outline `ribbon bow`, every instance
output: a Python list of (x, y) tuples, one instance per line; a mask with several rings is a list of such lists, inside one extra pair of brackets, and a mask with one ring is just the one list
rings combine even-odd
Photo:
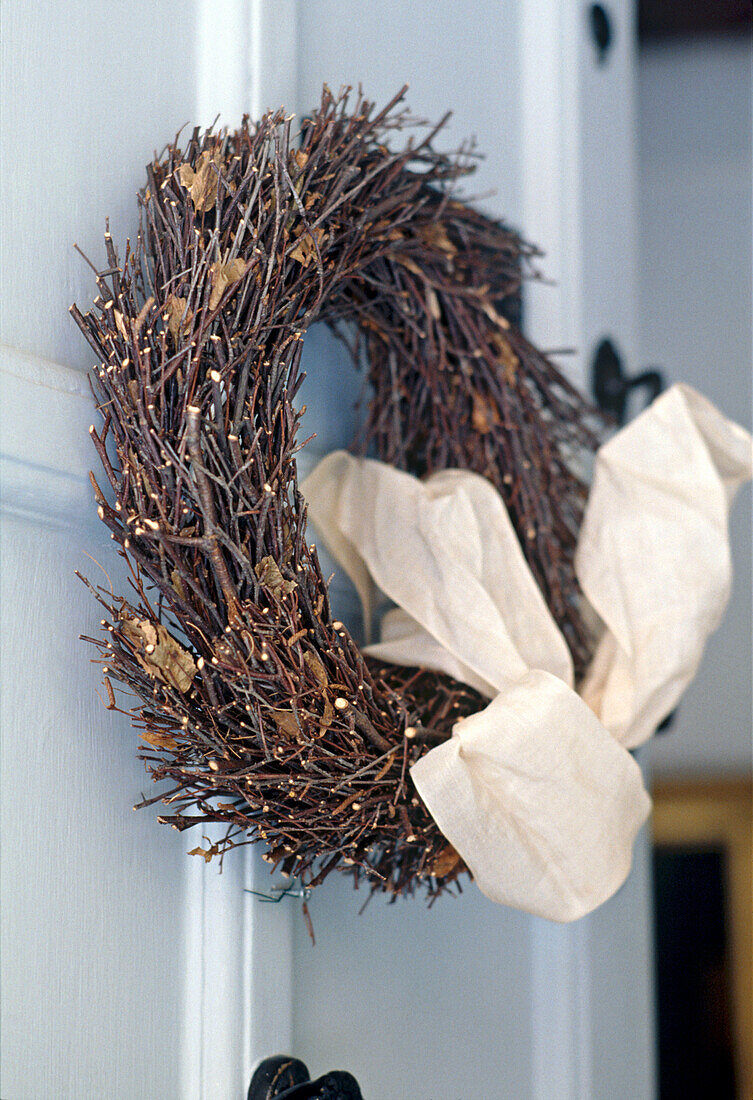
[(314, 527), (358, 591), (369, 631), (378, 589), (397, 605), (382, 620), (381, 640), (364, 651), (388, 662), (446, 672), (491, 699), (485, 709), (455, 724), (451, 739), (430, 750), (410, 769), (413, 782), (439, 828), (464, 859), (481, 890), (492, 899), (560, 922), (580, 918), (610, 897), (629, 875), (634, 841), (652, 806), (638, 766), (628, 750), (644, 742), (674, 706), (696, 672), (708, 637), (719, 623), (731, 590), (728, 514), (735, 492), (753, 473), (751, 436), (690, 387), (676, 384), (599, 449), (575, 560), (577, 577), (588, 602), (603, 623), (603, 632), (579, 693), (574, 690), (572, 657), (526, 562), (501, 497), (486, 479), (465, 470), (445, 470), (421, 481), (384, 463), (336, 452), (326, 457), (301, 485)]

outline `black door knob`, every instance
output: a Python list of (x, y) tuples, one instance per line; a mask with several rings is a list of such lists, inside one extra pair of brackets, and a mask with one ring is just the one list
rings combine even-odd
[(359, 1085), (353, 1076), (345, 1071), (332, 1071), (313, 1081), (306, 1066), (302, 1061), (286, 1056), (275, 1056), (266, 1059), (257, 1067), (248, 1089), (248, 1100), (363, 1100)]
[(280, 1055), (265, 1059), (257, 1068), (253, 1075), (246, 1100), (279, 1100), (280, 1096), (291, 1088), (311, 1080), (306, 1066), (302, 1061), (286, 1056)]

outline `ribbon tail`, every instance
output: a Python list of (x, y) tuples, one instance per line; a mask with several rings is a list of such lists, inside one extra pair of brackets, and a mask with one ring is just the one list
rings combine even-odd
[(729, 599), (732, 573), (728, 525), (729, 510), (735, 493), (751, 475), (751, 435), (724, 417), (710, 402), (688, 386), (675, 385), (600, 449), (576, 555), (576, 573), (585, 595), (607, 627), (582, 686), (582, 695), (614, 736), (630, 749), (645, 741), (675, 706), (697, 671), (709, 636), (717, 628)]
[(479, 887), (490, 899), (555, 921), (572, 922), (593, 910), (615, 893), (629, 874), (635, 837), (650, 812), (651, 802), (635, 760), (610, 734), (581, 699), (559, 679), (544, 671), (533, 671), (501, 693), (482, 711), (458, 723), (451, 739), (427, 753), (411, 769), (412, 780), (438, 826), (466, 862)]

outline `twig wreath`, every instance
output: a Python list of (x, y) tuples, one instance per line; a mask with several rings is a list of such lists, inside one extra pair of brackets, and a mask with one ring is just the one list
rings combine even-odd
[(448, 156), (433, 148), (441, 124), (393, 149), (389, 141), (414, 123), (394, 99), (381, 111), (363, 98), (326, 91), (294, 140), (290, 118), (279, 111), (231, 132), (194, 131), (184, 149), (175, 140), (147, 170), (138, 239), (121, 260), (107, 232), (107, 269), (96, 273), (98, 294), (91, 312), (71, 311), (100, 363), (91, 376), (103, 427), (90, 430), (108, 485), (91, 477), (99, 510), (130, 570), (132, 594), (120, 597), (89, 585), (106, 612), (104, 638), (87, 638), (100, 650), (110, 708), (119, 709), (112, 680), (138, 699), (129, 714), (145, 744), (139, 751), (154, 779), (170, 786), (141, 806), (161, 800), (169, 809), (158, 819), (180, 830), (214, 821), (228, 825), (225, 842), (193, 850), (208, 859), (242, 843), (263, 841), (268, 862), (313, 888), (336, 868), (396, 896), (424, 888), (432, 899), (457, 880), (467, 866), (435, 822), (411, 779), (410, 768), (487, 701), (477, 690), (441, 671), (392, 664), (363, 654), (342, 622), (334, 620), (316, 549), (306, 541), (307, 509), (297, 479), (301, 347), (308, 327), (323, 320), (349, 342), (356, 365), (366, 362), (371, 391), (358, 450), (419, 478), (451, 467), (487, 478), (505, 504), (525, 560), (569, 649), (578, 681), (593, 657), (595, 641), (585, 617), (573, 560), (588, 491), (579, 473), (600, 443), (602, 424), (592, 408), (507, 318), (504, 309), (536, 254), (515, 232), (456, 198), (455, 186), (473, 167), (470, 148)]
[(134, 714), (154, 779), (171, 781), (164, 820), (180, 829), (213, 820), (228, 823), (228, 845), (247, 835), (267, 841), (269, 860), (315, 885), (337, 866), (395, 893), (411, 891), (421, 879), (434, 894), (462, 869), (408, 780), (408, 766), (461, 715), (480, 708), (477, 694), (441, 675), (365, 660), (344, 626), (333, 620), (316, 550), (306, 544), (306, 507), (296, 485), (299, 367), (305, 331), (316, 321), (353, 326), (364, 344), (372, 391), (364, 440), (381, 459), (418, 475), (453, 465), (488, 476), (504, 498), (535, 576), (582, 666), (590, 652), (576, 601), (572, 557), (585, 497), (569, 452), (595, 445), (583, 399), (501, 314), (532, 251), (510, 230), (452, 197), (453, 185), (471, 170), (467, 158), (435, 152), (436, 128), (396, 153), (385, 142), (410, 122), (397, 108), (403, 92), (377, 114), (370, 102), (325, 94), (317, 113), (304, 121), (294, 148), (290, 120), (279, 112), (231, 133), (194, 132), (185, 150), (174, 144), (147, 169), (138, 241), (121, 262), (107, 234), (108, 270), (97, 273), (97, 309), (75, 317), (100, 362), (93, 379), (104, 428), (90, 431), (116, 503), (92, 479), (100, 512), (129, 564), (138, 600), (103, 601), (109, 614), (107, 641), (97, 640), (110, 678), (125, 684), (140, 700)]

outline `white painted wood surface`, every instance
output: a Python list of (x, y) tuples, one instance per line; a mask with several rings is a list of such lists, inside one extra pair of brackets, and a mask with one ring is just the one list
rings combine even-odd
[(2, 563), (1, 738), (2, 1051), (0, 1095), (11, 1100), (32, 1098), (158, 1095), (175, 1096), (175, 1069), (179, 1058), (184, 969), (182, 956), (185, 862), (181, 847), (156, 827), (151, 813), (134, 815), (131, 808), (147, 781), (135, 759), (133, 735), (126, 724), (104, 710), (95, 694), (98, 678), (77, 635), (96, 629), (97, 611), (73, 573), (76, 568), (99, 574), (86, 552), (112, 566), (110, 548), (92, 515), (84, 476), (91, 405), (81, 375), (3, 351), (0, 365), (2, 424), (0, 559)]
[[(621, 325), (620, 340), (630, 343), (629, 306), (622, 305), (630, 228), (617, 236), (622, 251), (594, 256), (587, 204), (592, 172), (629, 202), (629, 179), (617, 170), (627, 139), (627, 116), (618, 104), (630, 96), (630, 42), (621, 23), (619, 65), (599, 88), (591, 87), (583, 27), (567, 0), (467, 0), (451, 5), (284, 0), (196, 0), (192, 3), (27, 5), (11, 0), (2, 9), (4, 115), (0, 132), (2, 234), (0, 448), (3, 630), (1, 751), (2, 1031), (0, 1095), (5, 1100), (161, 1097), (210, 1100), (241, 1097), (257, 1058), (283, 1049), (308, 1059), (315, 1073), (339, 1064), (356, 1071), (370, 1100), (457, 1100), (474, 1095), (525, 1100), (648, 1100), (652, 1096), (645, 848), (628, 886), (594, 918), (566, 930), (493, 906), (472, 889), (426, 912), (421, 904), (372, 904), (363, 916), (345, 880), (331, 880), (313, 902), (318, 945), (312, 950), (294, 902), (266, 905), (243, 890), (268, 888), (270, 880), (256, 857), (237, 853), (223, 875), (184, 854), (196, 842), (155, 825), (156, 811), (130, 811), (146, 781), (129, 724), (103, 710), (94, 692), (98, 677), (76, 635), (95, 626), (97, 615), (71, 571), (97, 572), (85, 551), (104, 563), (117, 582), (110, 543), (92, 515), (86, 481), (90, 403), (79, 373), (90, 357), (65, 314), (69, 302), (91, 299), (90, 274), (70, 248), (74, 239), (97, 258), (104, 216), (111, 214), (116, 239), (135, 227), (134, 195), (153, 147), (191, 120), (236, 122), (242, 110), (313, 105), (322, 82), (363, 81), (368, 94), (382, 100), (409, 79), (413, 109), (431, 118), (454, 106), (451, 143), (475, 130), (486, 153), (477, 188), (499, 190), (485, 205), (548, 245), (561, 288), (532, 295), (528, 311), (537, 337), (549, 347), (588, 342), (592, 329)], [(326, 332), (307, 337), (309, 424), (321, 432), (312, 454), (346, 443), (356, 382)], [(610, 158), (580, 138), (595, 96), (605, 96), (613, 112), (601, 118)], [(586, 278), (593, 263), (612, 291), (607, 297)], [(612, 6), (623, 20), (632, 6), (622, 0)]]

